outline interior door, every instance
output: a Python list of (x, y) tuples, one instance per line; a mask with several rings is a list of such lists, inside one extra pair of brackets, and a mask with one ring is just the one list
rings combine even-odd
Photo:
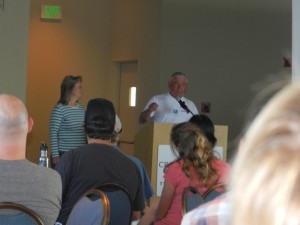
[(137, 125), (138, 117), (135, 106), (129, 106), (130, 98), (130, 87), (136, 87), (137, 73), (137, 62), (122, 62), (120, 65), (120, 100), (119, 115), (122, 125), (122, 134), (120, 140), (120, 145), (121, 151), (128, 154), (133, 155), (134, 149), (134, 138), (137, 131)]

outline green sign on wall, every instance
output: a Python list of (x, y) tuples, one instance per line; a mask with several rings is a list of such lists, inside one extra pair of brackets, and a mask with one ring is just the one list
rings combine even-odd
[(62, 11), (61, 6), (55, 5), (42, 5), (41, 10), (41, 18), (44, 19), (55, 19), (53, 20), (61, 19), (62, 17)]

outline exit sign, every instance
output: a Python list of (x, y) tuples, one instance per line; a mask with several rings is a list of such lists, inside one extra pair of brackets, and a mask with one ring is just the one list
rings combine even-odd
[(57, 5), (42, 5), (41, 8), (41, 17), (42, 19), (53, 20), (60, 20), (62, 17), (62, 10), (61, 6)]

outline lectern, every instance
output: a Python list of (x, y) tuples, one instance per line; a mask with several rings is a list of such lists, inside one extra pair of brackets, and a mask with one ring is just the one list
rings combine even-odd
[[(159, 145), (166, 145), (170, 144), (170, 132), (174, 124), (164, 123), (155, 123), (150, 121), (142, 127), (137, 133), (135, 137), (134, 146), (134, 155), (140, 159), (143, 162), (146, 169), (151, 180), (152, 186), (156, 192), (157, 182), (157, 175), (158, 153), (158, 149)], [(215, 135), (217, 139), (217, 143), (216, 146), (222, 149), (222, 160), (226, 161), (227, 143), (228, 130), (228, 126), (215, 125)]]

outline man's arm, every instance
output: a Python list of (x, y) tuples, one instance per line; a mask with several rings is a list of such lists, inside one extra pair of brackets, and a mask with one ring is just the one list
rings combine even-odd
[(141, 212), (139, 211), (133, 211), (132, 216), (132, 221), (135, 221), (140, 219), (141, 217)]
[(156, 111), (156, 110), (158, 106), (157, 104), (153, 102), (154, 103), (151, 103), (147, 109), (142, 112), (141, 113), (139, 119), (139, 123), (142, 124), (147, 122), (151, 117), (151, 113)]
[(155, 221), (163, 219), (167, 214), (170, 207), (171, 206), (175, 191), (175, 187), (174, 187), (167, 181), (165, 181), (164, 184), (160, 200), (158, 204), (157, 208), (155, 212)]
[(142, 112), (141, 113), (139, 119), (139, 123), (141, 124), (145, 123), (150, 119), (151, 111), (148, 109)]
[(59, 160), (58, 138), (58, 135), (61, 124), (63, 120), (63, 116), (61, 111), (59, 107), (56, 105), (52, 111), (51, 113), (49, 125), (50, 142), (51, 146), (51, 154), (53, 159), (55, 159), (53, 163), (56, 164)]

